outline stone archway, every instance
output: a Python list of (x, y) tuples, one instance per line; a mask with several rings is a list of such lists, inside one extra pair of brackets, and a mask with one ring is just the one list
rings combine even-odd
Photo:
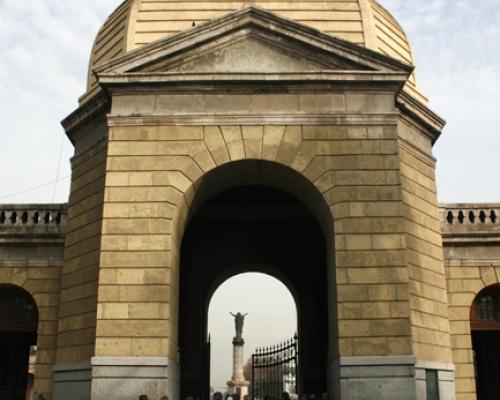
[[(278, 188), (269, 181), (270, 176), (262, 174), (263, 169), (252, 162), (241, 162), (237, 167), (242, 174), (240, 180), (224, 181), (224, 176), (239, 176), (223, 171), (213, 171), (198, 187), (199, 196), (194, 197), (188, 224), (183, 237), (180, 255), (179, 322), (179, 343), (181, 367), (181, 398), (194, 397), (207, 398), (209, 379), (205, 361), (208, 305), (214, 289), (224, 280), (231, 276), (244, 272), (264, 272), (283, 281), (293, 294), (297, 302), (301, 374), (299, 378), (299, 389), (301, 393), (319, 393), (326, 392), (327, 355), (331, 336), (329, 332), (328, 293), (329, 280), (335, 275), (328, 272), (327, 240), (323, 229), (314, 213), (319, 211), (319, 203), (313, 211), (296, 197), (312, 195), (300, 184), (300, 178), (291, 174), (281, 181), (296, 190)], [(289, 185), (296, 179), (297, 185)], [(208, 183), (216, 181), (216, 186)], [(322, 220), (324, 226), (329, 222)], [(204, 186), (207, 190), (200, 190)]]
[(30, 347), (37, 344), (38, 309), (31, 295), (22, 289), (11, 285), (0, 285), (0, 399), (5, 400), (26, 400), (27, 391), (30, 353)]
[(473, 347), (477, 397), (478, 400), (495, 400), (500, 398), (500, 288), (500, 284), (496, 284), (483, 289), (476, 297), (471, 308), (471, 332)]

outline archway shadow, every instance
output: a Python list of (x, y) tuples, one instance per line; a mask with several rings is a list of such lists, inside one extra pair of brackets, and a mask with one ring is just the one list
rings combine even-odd
[(209, 390), (209, 375), (207, 369), (206, 341), (209, 301), (217, 286), (230, 277), (243, 272), (261, 272), (275, 277), (284, 283), (293, 295), (297, 304), (299, 343), (299, 392), (304, 393), (326, 393), (326, 373), (329, 335), (328, 330), (328, 290), (327, 253), (324, 233), (317, 219), (305, 205), (295, 197), (282, 190), (261, 184), (235, 187), (213, 196), (197, 207), (184, 234), (181, 251), (180, 279), (179, 340), (181, 368), (181, 397), (207, 398)]

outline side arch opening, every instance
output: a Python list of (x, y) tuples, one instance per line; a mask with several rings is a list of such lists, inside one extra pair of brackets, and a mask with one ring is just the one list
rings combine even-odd
[(0, 399), (11, 400), (25, 400), (29, 395), (33, 387), (38, 325), (38, 309), (32, 296), (23, 289), (10, 285), (0, 285)]
[(495, 284), (484, 289), (477, 295), (472, 305), (470, 314), (472, 343), (473, 349), (477, 398), (479, 400), (492, 400), (500, 398), (500, 291), (500, 284)]

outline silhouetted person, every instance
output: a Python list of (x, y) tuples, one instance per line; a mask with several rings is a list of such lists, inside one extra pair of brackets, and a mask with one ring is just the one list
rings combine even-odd
[(213, 400), (223, 400), (223, 396), (221, 392), (218, 391), (213, 394)]

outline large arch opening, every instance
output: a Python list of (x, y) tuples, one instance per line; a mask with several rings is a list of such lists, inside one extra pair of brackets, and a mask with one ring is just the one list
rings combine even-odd
[[(217, 289), (211, 298), (208, 313), (208, 329), (210, 341), (210, 383), (211, 393), (219, 392), (225, 395), (229, 389), (227, 383), (235, 374), (233, 362), (234, 358), (234, 347), (235, 326), (234, 318), (230, 315), (239, 312), (247, 314), (244, 319), (243, 340), (243, 375), (246, 380), (252, 382), (252, 356), (257, 348), (265, 348), (293, 338), (297, 331), (297, 309), (295, 299), (288, 287), (280, 280), (273, 276), (257, 272), (251, 272), (236, 275), (223, 282)], [(295, 393), (295, 387), (281, 379), (281, 392)], [(252, 386), (248, 385), (248, 393), (252, 394)], [(236, 392), (234, 387), (232, 393)]]
[[(245, 184), (222, 185), (223, 189), (204, 196), (203, 201), (195, 197), (194, 204), (182, 242), (180, 260), (179, 317), (179, 341), (181, 372), (181, 398), (191, 397), (204, 399), (208, 398), (210, 390), (209, 349), (207, 345), (208, 327), (208, 311), (210, 300), (216, 288), (230, 277), (247, 272), (260, 272), (276, 277), (288, 287), (297, 304), (299, 345), (299, 393), (326, 393), (326, 377), (329, 337), (328, 286), (331, 279), (327, 266), (327, 243), (324, 232), (325, 220), (320, 224), (316, 215), (297, 198), (305, 193), (296, 185), (297, 197), (281, 187), (250, 179), (248, 173), (242, 177)], [(214, 179), (220, 189), (222, 179)], [(259, 288), (255, 287), (255, 295), (258, 296)]]
[(14, 286), (6, 285), (0, 285), (0, 399), (9, 400), (25, 400), (29, 398), (33, 382), (33, 371), (30, 371), (30, 364), (37, 341), (38, 309), (31, 295), (22, 289)]
[(493, 400), (500, 399), (500, 284), (487, 287), (478, 294), (473, 303), (471, 310), (471, 331), (473, 348), (477, 398), (479, 400)]

